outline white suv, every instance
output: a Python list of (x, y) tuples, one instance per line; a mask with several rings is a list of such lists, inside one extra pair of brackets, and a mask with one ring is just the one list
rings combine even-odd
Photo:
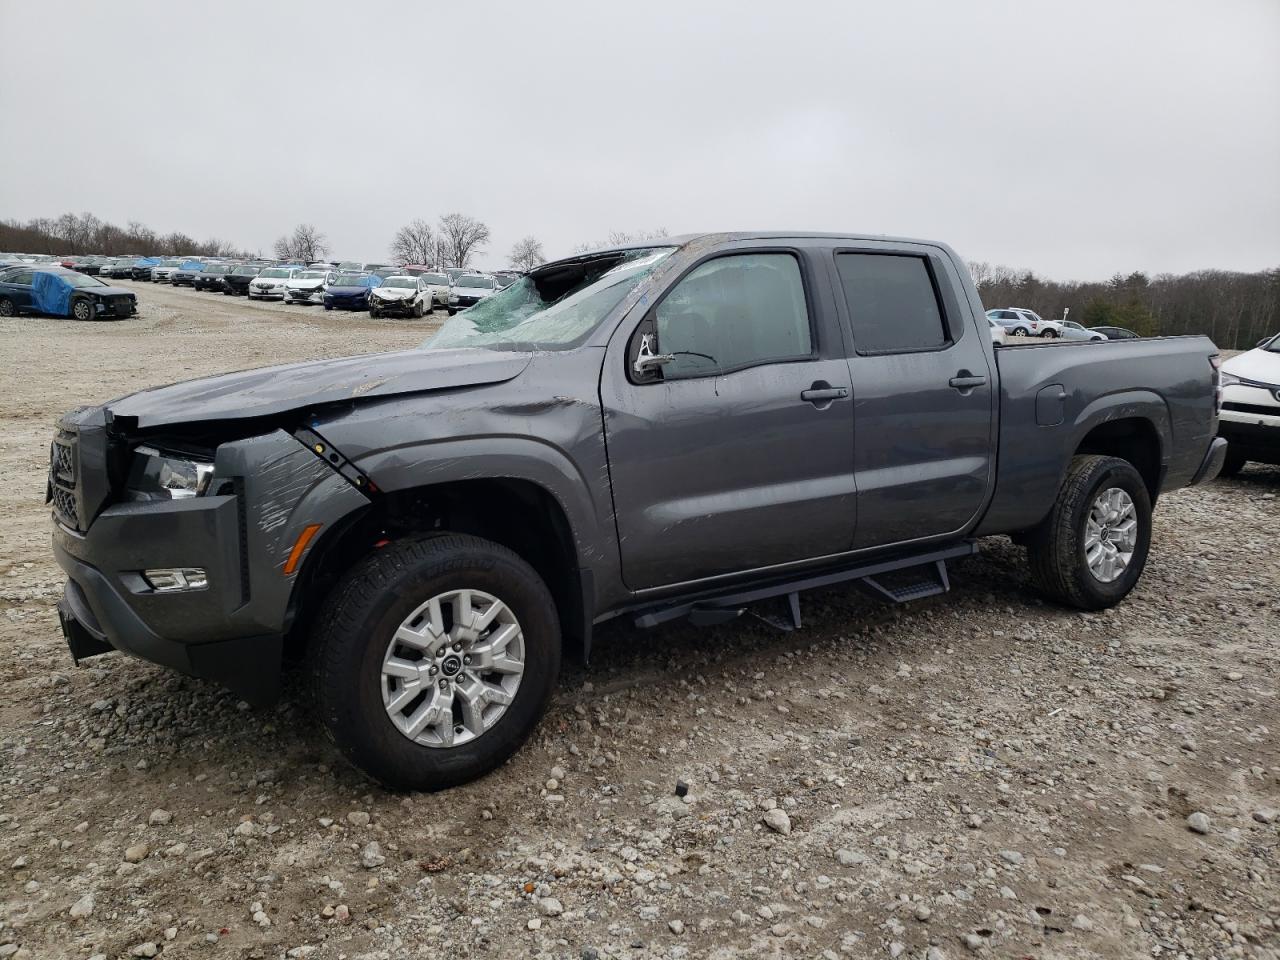
[(1049, 338), (1062, 337), (1062, 324), (1058, 321), (1044, 320), (1035, 312), (1025, 308), (1008, 307), (988, 310), (987, 317), (1003, 327), (1008, 335), (1014, 337), (1028, 337), (1035, 336)]
[(1248, 461), (1280, 465), (1280, 334), (1261, 340), (1256, 348), (1226, 360), (1221, 366), (1222, 408), (1219, 418), (1219, 435), (1228, 440), (1228, 449), (1221, 475), (1229, 476), (1237, 474)]

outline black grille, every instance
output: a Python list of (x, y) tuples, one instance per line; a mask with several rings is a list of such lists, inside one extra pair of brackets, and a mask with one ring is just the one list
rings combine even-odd
[(52, 478), (56, 481), (73, 489), (75, 485), (75, 472), (72, 449), (69, 444), (59, 441), (55, 441), (52, 446), (51, 463)]
[(116, 316), (121, 317), (129, 317), (132, 312), (132, 301), (130, 297), (122, 296), (114, 299), (113, 305)]
[(52, 493), (52, 505), (55, 513), (63, 523), (75, 529), (79, 529), (79, 522), (74, 493), (54, 486)]
[(76, 489), (77, 485), (77, 475), (74, 445), (75, 440), (74, 436), (64, 431), (59, 433), (51, 445), (49, 485), (50, 493), (50, 502), (57, 517), (64, 524), (78, 530), (80, 528)]

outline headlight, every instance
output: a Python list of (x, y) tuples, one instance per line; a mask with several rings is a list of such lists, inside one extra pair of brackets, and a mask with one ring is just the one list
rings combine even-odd
[(182, 499), (203, 495), (207, 491), (214, 469), (213, 464), (163, 453), (152, 448), (141, 446), (136, 448), (126, 488), (129, 500), (144, 501)]
[(1243, 382), (1240, 378), (1224, 371), (1219, 371), (1219, 384), (1222, 388), (1239, 385)]

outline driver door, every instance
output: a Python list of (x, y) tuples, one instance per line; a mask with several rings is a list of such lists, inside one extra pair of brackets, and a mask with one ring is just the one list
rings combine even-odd
[[(601, 394), (623, 579), (635, 591), (839, 553), (852, 547), (856, 512), (850, 375), (827, 292), (815, 297), (814, 266), (806, 249), (748, 249), (712, 255), (690, 268), (639, 321), (629, 316), (611, 340), (602, 377)], [(642, 350), (659, 358), (636, 366)]]

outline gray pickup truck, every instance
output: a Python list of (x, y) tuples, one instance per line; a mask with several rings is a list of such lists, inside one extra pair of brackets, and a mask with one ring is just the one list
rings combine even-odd
[(1213, 479), (1222, 465), (1216, 347), (1204, 337), (993, 348), (982, 304), (963, 264), (945, 244), (877, 237), (778, 233), (697, 235), (584, 254), (545, 265), (448, 321), (422, 349), (253, 370), (151, 389), (64, 416), (53, 439), (49, 483), (55, 557), (69, 576), (59, 614), (74, 658), (118, 650), (223, 684), (255, 704), (276, 696), (283, 662), (300, 660), (312, 674), (318, 709), (336, 744), (356, 764), (391, 788), (434, 789), (466, 781), (497, 766), (527, 738), (553, 693), (563, 652), (586, 657), (594, 624), (624, 615), (646, 628), (681, 617), (707, 625), (771, 599), (798, 625), (800, 591), (845, 581), (895, 603), (946, 591), (948, 561), (974, 553), (977, 538), (1004, 533), (1027, 546), (1034, 582), (1052, 600), (1087, 610), (1116, 604), (1135, 586), (1148, 556), (1153, 506), (1161, 492)]

